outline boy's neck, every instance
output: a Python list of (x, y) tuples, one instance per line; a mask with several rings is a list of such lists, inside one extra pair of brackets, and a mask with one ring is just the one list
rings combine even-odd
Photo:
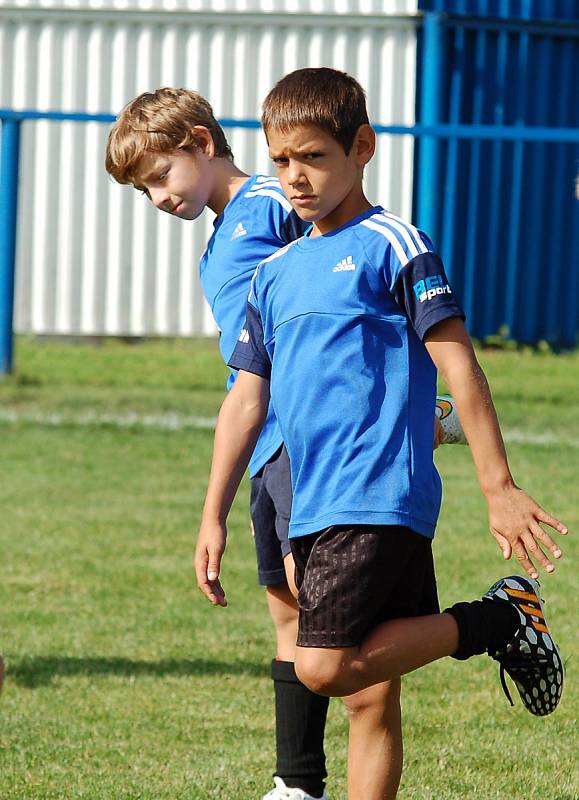
[(249, 176), (236, 167), (234, 163), (228, 159), (224, 158), (214, 158), (211, 163), (211, 167), (214, 173), (213, 190), (209, 198), (208, 203), (209, 208), (217, 215), (221, 214), (227, 205), (237, 193), (241, 187), (247, 180)]
[(323, 236), (345, 225), (360, 215), (374, 207), (365, 196), (361, 186), (359, 191), (353, 193), (342, 201), (342, 203), (327, 216), (321, 220), (314, 222), (309, 236), (312, 238)]

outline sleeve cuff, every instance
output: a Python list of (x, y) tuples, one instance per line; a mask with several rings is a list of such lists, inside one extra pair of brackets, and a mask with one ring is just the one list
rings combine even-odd
[(419, 325), (414, 328), (421, 341), (424, 341), (424, 339), (429, 330), (435, 325), (447, 319), (458, 317), (463, 321), (467, 318), (461, 309), (454, 307), (456, 308), (439, 308), (435, 309), (429, 314), (421, 319)]
[(228, 362), (228, 366), (238, 370), (242, 370), (259, 376), (269, 381), (270, 379), (271, 370), (270, 365), (266, 365), (262, 362), (254, 358), (248, 358), (234, 353), (232, 359)]

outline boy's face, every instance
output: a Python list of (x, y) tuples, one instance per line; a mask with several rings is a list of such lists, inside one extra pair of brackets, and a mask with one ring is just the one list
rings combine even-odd
[(135, 186), (146, 193), (157, 208), (185, 220), (195, 220), (203, 211), (207, 205), (212, 189), (213, 178), (208, 159), (203, 151), (174, 150), (163, 153), (154, 153), (144, 156), (139, 165)]
[(344, 224), (371, 206), (364, 196), (362, 186), (363, 168), (374, 152), (374, 134), (369, 125), (362, 125), (348, 155), (341, 144), (316, 125), (307, 124), (283, 133), (271, 129), (267, 134), (270, 154), (283, 189), (296, 212), (303, 220), (313, 223), (317, 233), (324, 234)]

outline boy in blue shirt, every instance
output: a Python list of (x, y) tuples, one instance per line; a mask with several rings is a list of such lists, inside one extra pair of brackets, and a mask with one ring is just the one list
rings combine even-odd
[[(213, 233), (199, 266), (202, 289), (220, 329), (220, 348), (226, 364), (232, 354), (244, 317), (251, 279), (257, 263), (311, 227), (296, 215), (275, 177), (258, 175), (248, 176), (234, 165), (230, 148), (208, 102), (198, 94), (184, 89), (165, 88), (138, 96), (123, 110), (111, 131), (107, 148), (107, 171), (121, 183), (129, 183), (142, 190), (159, 209), (185, 220), (196, 219), (207, 206), (217, 214)], [(271, 663), (276, 705), (276, 739), (277, 751), (276, 788), (266, 795), (269, 800), (302, 800), (323, 795), (326, 772), (323, 739), (328, 700), (310, 691), (297, 679), (293, 665), (297, 624), (297, 606), (288, 586), (293, 584), (293, 565), (288, 537), (291, 496), (289, 464), (275, 416), (271, 409), (249, 463), (251, 482), (251, 512), (257, 552), (259, 582), (266, 587), (268, 603), (277, 631), (277, 658)], [(387, 684), (375, 690), (372, 704), (366, 695), (363, 708), (350, 708), (357, 713), (354, 727), (374, 726), (375, 708), (379, 708), (378, 725), (383, 727), (384, 706), (391, 707), (396, 716), (399, 699)], [(391, 754), (381, 765), (385, 775), (397, 777), (400, 768), (401, 746), (397, 725), (387, 722), (387, 749)], [(437, 441), (450, 441), (456, 416), (448, 399), (441, 399), (436, 412), (443, 418), (435, 433)], [(231, 388), (236, 374), (233, 369), (227, 385)]]
[[(514, 484), (489, 390), (463, 325), (464, 315), (452, 292), (441, 263), (426, 235), (367, 200), (362, 189), (363, 169), (374, 153), (375, 137), (369, 125), (362, 88), (350, 76), (325, 68), (293, 72), (276, 85), (264, 103), (263, 124), (281, 185), (297, 214), (312, 227), (311, 234), (289, 244), (260, 263), (253, 280), (244, 327), (229, 364), (240, 373), (219, 414), (211, 475), (197, 547), (196, 566), (198, 584), (212, 604), (227, 605), (218, 574), (226, 540), (225, 519), (265, 417), (270, 398), (290, 457), (293, 497), (289, 535), (296, 568), (300, 612), (295, 664), (302, 681), (319, 694), (345, 697), (348, 704), (361, 707), (386, 680), (399, 687), (399, 676), (448, 655), (463, 659), (488, 651), (515, 680), (525, 707), (541, 716), (554, 710), (562, 692), (563, 666), (545, 623), (536, 582), (537, 563), (549, 572), (555, 569), (546, 551), (558, 559), (560, 551), (540, 522), (564, 534), (567, 529)], [(492, 586), (482, 601), (459, 603), (439, 614), (431, 547), (441, 499), (440, 479), (432, 461), (432, 418), (438, 366), (454, 396), (488, 505), (492, 532), (507, 559), (514, 553), (532, 579), (511, 576)], [(349, 800), (395, 798), (398, 785), (379, 773), (384, 748), (371, 729), (351, 735), (349, 756), (358, 763), (358, 783), (350, 785)]]
[[(107, 148), (106, 170), (121, 183), (129, 183), (142, 190), (159, 209), (186, 220), (195, 219), (207, 206), (217, 214), (213, 233), (199, 266), (202, 289), (220, 329), (220, 348), (225, 361), (231, 357), (244, 317), (251, 280), (256, 264), (309, 228), (292, 209), (276, 178), (259, 175), (248, 176), (234, 165), (230, 148), (208, 102), (198, 94), (184, 89), (165, 88), (138, 96), (123, 110), (111, 131)], [(324, 795), (325, 761), (323, 739), (328, 700), (310, 691), (297, 679), (293, 664), (297, 626), (297, 606), (288, 586), (293, 583), (294, 568), (287, 536), (291, 504), (291, 485), (287, 455), (274, 414), (269, 414), (249, 464), (251, 480), (251, 513), (257, 553), (259, 582), (266, 587), (268, 603), (277, 632), (277, 656), (272, 665), (276, 711), (277, 764), (274, 789), (265, 796), (270, 800), (306, 800)], [(355, 727), (382, 722), (385, 704), (397, 714), (398, 698), (387, 685), (374, 691), (375, 701), (356, 709)], [(435, 431), (436, 442), (456, 440), (456, 418), (449, 399), (441, 399), (436, 411), (442, 421)], [(383, 760), (383, 773), (397, 777), (401, 760), (398, 727), (388, 722), (386, 748), (391, 755)], [(233, 369), (228, 382), (230, 388), (236, 375)], [(458, 425), (458, 442), (462, 433)]]

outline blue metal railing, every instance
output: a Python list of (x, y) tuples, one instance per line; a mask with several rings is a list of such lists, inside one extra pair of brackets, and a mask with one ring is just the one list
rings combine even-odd
[[(456, 136), (430, 143), (419, 140), (416, 150), (414, 214), (436, 244), (465, 311), (471, 335), (484, 338), (500, 333), (517, 341), (534, 344), (544, 340), (555, 346), (575, 346), (579, 337), (579, 169), (579, 112), (573, 82), (579, 66), (579, 14), (574, 3), (567, 3), (567, 12), (575, 11), (565, 23), (548, 20), (539, 11), (550, 3), (521, 0), (518, 10), (526, 19), (518, 19), (517, 2), (508, 0), (421, 0), (420, 7), (455, 13), (425, 13), (418, 41), (417, 110), (423, 123), (428, 115), (440, 123), (473, 131), (470, 143)], [(510, 128), (515, 135), (493, 137), (487, 141), (473, 134), (483, 126), (500, 132)], [(567, 130), (570, 138), (555, 139), (543, 134), (545, 127)], [(540, 133), (536, 140), (527, 135), (526, 130)], [(554, 16), (555, 0), (550, 6)]]
[[(112, 123), (117, 117), (107, 113), (98, 114), (27, 110), (0, 109), (1, 130), (0, 159), (0, 375), (11, 373), (13, 357), (13, 322), (18, 194), (19, 157), (21, 126), (25, 121), (36, 120)], [(437, 122), (436, 110), (427, 106), (422, 111), (427, 122), (410, 126), (398, 125), (374, 125), (377, 134), (409, 135), (419, 139), (422, 147), (421, 170), (417, 188), (417, 223), (426, 231), (438, 230), (439, 201), (431, 187), (439, 185), (437, 177), (440, 143), (464, 140), (502, 142), (579, 143), (579, 129), (519, 125), (445, 124)], [(260, 129), (258, 120), (229, 119), (219, 120), (224, 128)], [(437, 84), (435, 78), (429, 90), (435, 93)], [(439, 34), (434, 29), (431, 34), (435, 37)]]
[(20, 123), (13, 120), (2, 120), (2, 137), (0, 147), (0, 375), (10, 373), (12, 366), (13, 340), (12, 342), (16, 248), (17, 212), (20, 140)]
[[(13, 325), (18, 199), (19, 159), (21, 132), (21, 126), (26, 121), (42, 120), (57, 121), (112, 123), (117, 119), (115, 115), (104, 113), (67, 112), (5, 109), (0, 108), (1, 133), (0, 150), (0, 376), (8, 374), (12, 371), (13, 357)], [(226, 128), (260, 129), (260, 123), (256, 120), (239, 120), (225, 119), (220, 122)]]

